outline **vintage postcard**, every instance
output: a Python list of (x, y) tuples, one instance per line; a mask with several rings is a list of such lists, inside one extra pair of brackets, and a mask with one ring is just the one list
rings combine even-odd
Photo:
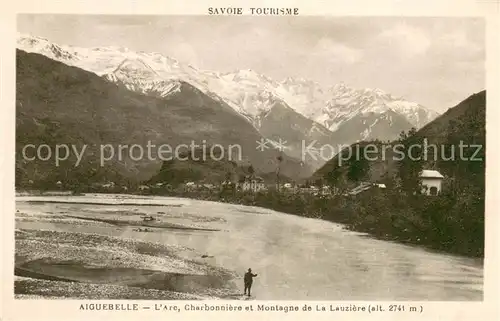
[(498, 320), (498, 219), (495, 205), (499, 179), (495, 166), (498, 111), (499, 3), (494, 1), (395, 1), (273, 2), (213, 1), (193, 3), (150, 1), (19, 1), (1, 15), (5, 36), (2, 45), (2, 154), (3, 261), (1, 318), (6, 320), (129, 319), (150, 318), (154, 319), (313, 318), (328, 320)]

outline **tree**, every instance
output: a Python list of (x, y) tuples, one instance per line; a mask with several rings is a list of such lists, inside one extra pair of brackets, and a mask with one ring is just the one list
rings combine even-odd
[(173, 164), (173, 160), (169, 160), (171, 161), (163, 161), (162, 164), (160, 171), (164, 171), (169, 169)]
[[(442, 157), (438, 159), (438, 164), (446, 176), (453, 178), (452, 188), (457, 191), (465, 188), (471, 185), (475, 185), (484, 187), (485, 169), (485, 115), (483, 110), (479, 112), (472, 110), (467, 110), (461, 119), (451, 120), (448, 125), (446, 132), (444, 149)], [(464, 148), (465, 145), (470, 146)], [(459, 147), (462, 143), (462, 148)]]
[(326, 174), (326, 182), (331, 186), (333, 186), (338, 185), (340, 177), (342, 176), (342, 173), (339, 168), (335, 168)]
[(251, 178), (252, 177), (253, 177), (255, 173), (254, 167), (251, 165), (248, 167), (248, 172)]
[(16, 166), (15, 171), (15, 185), (18, 186), (22, 186), (24, 182), (25, 178), (25, 175), (23, 170), (18, 166)]
[(364, 180), (368, 177), (368, 172), (370, 167), (368, 160), (364, 157), (365, 153), (364, 150), (364, 146), (356, 146), (360, 149), (358, 153), (351, 155), (347, 163), (348, 165), (347, 178), (352, 181), (357, 182)]
[(316, 179), (314, 183), (316, 187), (317, 186), (323, 186), (324, 184), (324, 180), (323, 178), (319, 178), (317, 179)]
[(349, 168), (348, 171), (347, 176), (349, 180), (357, 182), (361, 181), (366, 180), (367, 176), (368, 176), (369, 164), (367, 160), (363, 158), (362, 158), (351, 161), (349, 164)]
[(397, 162), (398, 174), (401, 184), (401, 188), (410, 195), (421, 192), (421, 184), (419, 175), (423, 168), (424, 160), (424, 152), (423, 148), (424, 144), (424, 139), (416, 134), (416, 128), (412, 128), (406, 133), (402, 132), (400, 135), (399, 142), (402, 147), (403, 157)]
[(277, 162), (276, 179), (276, 188), (279, 192), (280, 186), (280, 176), (281, 164), (283, 160), (283, 159), (282, 155), (278, 155), (276, 158)]

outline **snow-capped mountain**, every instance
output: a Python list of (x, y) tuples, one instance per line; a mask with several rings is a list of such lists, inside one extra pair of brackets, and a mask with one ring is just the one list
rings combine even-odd
[(17, 41), (17, 47), (24, 50), (28, 52), (33, 52), (41, 54), (56, 60), (59, 60), (67, 62), (74, 62), (79, 59), (76, 52), (71, 52), (61, 46), (54, 44), (50, 42), (44, 38), (24, 35), (18, 34)]
[(414, 126), (420, 128), (439, 114), (420, 105), (386, 93), (379, 89), (354, 89), (342, 83), (326, 89), (318, 83), (307, 79), (290, 77), (278, 82), (253, 70), (239, 70), (227, 73), (199, 70), (190, 65), (184, 65), (175, 59), (157, 53), (135, 52), (118, 47), (82, 48), (54, 44), (43, 38), (18, 34), (18, 47), (28, 52), (36, 52), (67, 64), (76, 66), (105, 77), (112, 81), (119, 81), (131, 89), (149, 93), (156, 92), (161, 96), (167, 95), (170, 90), (173, 79), (186, 81), (203, 91), (220, 97), (238, 112), (250, 118), (258, 118), (270, 110), (275, 102), (284, 102), (297, 112), (310, 119), (318, 122), (333, 131), (344, 122), (358, 113), (384, 113), (390, 110), (402, 115)]
[[(438, 115), (420, 105), (391, 95), (377, 89), (354, 89), (342, 84), (327, 88), (310, 80), (299, 78), (288, 78), (280, 82), (252, 70), (239, 70), (227, 73), (201, 70), (159, 53), (136, 52), (126, 48), (114, 47), (83, 48), (66, 45), (57, 45), (43, 38), (19, 34), (17, 44), (19, 49), (44, 55), (50, 58), (94, 73), (112, 82), (120, 84), (133, 91), (165, 98), (181, 89), (180, 82), (188, 83), (213, 99), (229, 106), (248, 121), (266, 137), (274, 141), (280, 137), (295, 147), (287, 151), (296, 156), (300, 143), (317, 140), (321, 143), (349, 144), (361, 140), (395, 138), (401, 130), (407, 130), (412, 126), (420, 128)], [(282, 124), (287, 121), (292, 123)]]
[(360, 114), (384, 114), (391, 111), (402, 116), (415, 127), (419, 128), (426, 124), (439, 115), (435, 112), (430, 110), (416, 103), (409, 102), (401, 98), (395, 97), (379, 89), (368, 89), (356, 90), (342, 83), (336, 85), (329, 90), (330, 99), (326, 103), (321, 111), (315, 120), (324, 125), (331, 130), (334, 131), (345, 122), (354, 117)]
[(140, 81), (145, 84), (148, 80), (152, 83), (158, 82), (164, 80), (179, 80), (188, 81), (201, 89), (207, 90), (203, 83), (203, 77), (200, 77), (200, 72), (189, 65), (182, 65), (176, 60), (158, 53), (135, 52), (125, 48), (113, 47), (84, 48), (65, 45), (56, 45), (43, 38), (23, 35), (18, 35), (18, 39), (17, 44), (19, 49), (29, 52), (39, 53), (58, 61), (95, 73), (100, 76), (105, 76), (111, 80), (115, 78), (123, 82), (129, 82), (133, 85), (135, 81)]
[[(239, 70), (234, 72), (220, 74), (216, 77), (207, 77), (207, 84), (211, 91), (216, 93), (232, 106), (236, 106), (237, 110), (241, 113), (252, 119), (257, 128), (262, 127), (262, 120), (273, 107), (277, 105), (286, 105), (286, 102), (275, 93), (275, 89), (278, 85), (278, 83), (267, 77), (252, 70)], [(295, 112), (293, 109), (289, 112)]]
[(129, 59), (127, 58), (118, 65), (116, 69), (109, 73), (103, 75), (104, 78), (112, 82), (119, 83), (131, 90), (145, 94), (150, 94), (162, 97), (166, 97), (174, 91), (180, 90), (180, 81), (175, 79), (164, 79), (146, 63), (141, 59)]
[(314, 120), (318, 118), (322, 115), (322, 111), (325, 106), (326, 101), (329, 99), (328, 92), (325, 88), (318, 83), (307, 79), (289, 77), (280, 82), (276, 89), (276, 93), (298, 112), (308, 118)]
[[(280, 168), (283, 175), (296, 179), (309, 176), (312, 172), (308, 165), (270, 148), (260, 151), (255, 148), (256, 141), (260, 141), (264, 138), (251, 124), (226, 104), (216, 101), (188, 83), (179, 80), (180, 86), (163, 98), (155, 97), (134, 92), (122, 86), (118, 86), (95, 74), (76, 67), (72, 67), (39, 54), (16, 50), (16, 155), (21, 155), (20, 150), (27, 144), (45, 143), (50, 144), (64, 143), (88, 147), (79, 166), (74, 166), (73, 157), (58, 166), (41, 161), (28, 162), (22, 157), (16, 157), (16, 179), (26, 182), (30, 180), (45, 182), (65, 181), (70, 184), (74, 182), (81, 182), (82, 177), (88, 178), (85, 184), (112, 180), (118, 184), (134, 182), (138, 183), (149, 179), (156, 174), (163, 161), (156, 146), (165, 145), (182, 147), (176, 153), (189, 152), (180, 145), (190, 145), (194, 142), (201, 149), (200, 142), (209, 146), (216, 144), (223, 147), (231, 145), (240, 146), (239, 150), (226, 149), (222, 154), (220, 163), (189, 160), (177, 162), (176, 179), (206, 179), (213, 182), (221, 180), (234, 165), (246, 167), (251, 164), (258, 173), (267, 173), (276, 171), (276, 156), (283, 156)], [(152, 144), (153, 149), (148, 149), (148, 157), (133, 157), (126, 152), (99, 164), (99, 147), (105, 144), (116, 146), (137, 144), (144, 146)]]

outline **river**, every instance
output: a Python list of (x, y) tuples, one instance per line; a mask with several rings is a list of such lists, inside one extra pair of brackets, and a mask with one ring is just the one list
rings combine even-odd
[[(483, 266), (480, 260), (432, 252), (421, 248), (373, 239), (365, 235), (345, 230), (341, 225), (325, 221), (280, 213), (268, 209), (187, 199), (163, 197), (145, 197), (117, 195), (94, 195), (80, 196), (53, 196), (49, 197), (17, 196), (17, 208), (23, 211), (67, 212), (80, 208), (95, 212), (127, 208), (153, 214), (165, 211), (166, 206), (177, 205), (168, 209), (172, 214), (169, 221), (180, 223), (191, 221), (203, 222), (203, 226), (219, 229), (215, 232), (170, 230), (159, 233), (143, 233), (140, 237), (157, 243), (182, 245), (210, 255), (210, 263), (242, 274), (250, 267), (257, 275), (252, 290), (257, 299), (268, 300), (475, 300), (483, 300)], [(139, 237), (128, 228), (119, 232), (122, 237)], [(30, 228), (29, 223), (18, 223), (20, 228)], [(34, 201), (52, 201), (58, 203), (30, 203)], [(98, 202), (109, 205), (99, 207)], [(90, 206), (81, 203), (91, 202)]]

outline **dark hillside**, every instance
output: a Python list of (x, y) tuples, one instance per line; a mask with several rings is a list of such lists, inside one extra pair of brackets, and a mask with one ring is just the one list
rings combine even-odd
[[(248, 122), (228, 106), (204, 94), (187, 83), (182, 83), (180, 90), (163, 99), (138, 94), (111, 83), (92, 73), (54, 61), (44, 56), (17, 50), (16, 133), (16, 185), (23, 185), (32, 180), (38, 183), (49, 184), (57, 181), (76, 182), (112, 180), (117, 181), (140, 181), (150, 178), (162, 165), (156, 154), (158, 146), (165, 144), (175, 147), (181, 144), (218, 144), (223, 146), (240, 145), (242, 152), (242, 161), (251, 162), (258, 172), (269, 172), (276, 169), (275, 159), (279, 152), (273, 150), (257, 151), (254, 146), (261, 136)], [(20, 153), (27, 144), (39, 145), (46, 144), (54, 148), (58, 144), (75, 145), (79, 151), (86, 144), (87, 149), (79, 166), (75, 168), (75, 156), (56, 166), (53, 159), (46, 161), (25, 161)], [(300, 172), (300, 162), (285, 156), (282, 165), (282, 172), (293, 176)], [(115, 149), (115, 157), (100, 167), (100, 146), (111, 144)], [(138, 149), (130, 156), (130, 149), (125, 149), (120, 159), (117, 145), (141, 145), (145, 155), (141, 158)], [(152, 157), (147, 156), (148, 142), (152, 147)]]
[[(377, 236), (426, 245), (440, 250), (474, 256), (482, 256), (484, 252), (485, 149), (486, 107), (486, 92), (482, 91), (471, 96), (418, 131), (412, 130), (406, 133), (401, 133), (399, 140), (392, 142), (363, 142), (351, 146), (352, 157), (348, 158), (349, 150), (345, 150), (315, 173), (310, 180), (320, 181), (345, 189), (351, 188), (362, 181), (381, 182), (387, 185), (387, 190), (371, 191), (337, 202), (338, 206), (329, 205), (328, 215), (331, 220), (344, 222), (353, 226), (355, 230), (367, 231)], [(417, 174), (423, 169), (435, 169), (442, 173), (444, 177), (442, 193), (436, 197), (420, 195), (420, 181)], [(371, 143), (371, 150), (378, 149), (377, 153), (369, 154), (369, 159), (358, 153), (362, 157), (356, 157), (355, 149), (368, 149)], [(382, 156), (381, 150), (385, 150), (385, 157)]]

